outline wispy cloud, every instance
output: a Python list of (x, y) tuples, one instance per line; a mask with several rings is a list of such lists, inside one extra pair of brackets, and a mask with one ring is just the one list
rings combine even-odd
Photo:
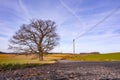
[(0, 51), (7, 51), (5, 52), (9, 51), (7, 49), (8, 44), (8, 40), (7, 39), (0, 36), (1, 45), (0, 46)]
[(28, 20), (30, 19), (30, 14), (28, 10), (24, 4), (22, 0), (18, 0), (20, 8), (22, 9), (23, 13), (25, 13), (27, 21)]
[[(29, 21), (29, 19), (35, 18), (46, 19), (50, 19), (56, 22), (58, 27), (57, 26), (57, 31), (59, 34), (61, 38), (60, 43), (60, 45), (54, 49), (54, 51), (59, 52), (63, 51), (64, 52), (72, 52), (72, 40), (82, 34), (87, 33), (76, 40), (76, 50), (79, 54), (79, 52), (96, 51), (106, 52), (113, 51), (118, 51), (118, 47), (120, 47), (118, 44), (120, 44), (119, 41), (120, 31), (119, 33), (120, 28), (120, 26), (119, 28), (120, 22), (119, 24), (120, 16), (119, 18), (120, 11), (115, 12), (114, 15), (111, 16), (96, 27), (92, 28), (94, 29), (89, 29), (91, 28), (100, 21), (119, 5), (119, 0), (114, 0), (116, 1), (110, 0), (105, 0), (107, 1), (102, 0), (98, 1), (94, 0), (75, 0), (77, 1), (69, 0), (50, 0), (52, 1), (46, 0), (38, 0), (34, 1), (30, 0), (16, 0), (12, 2), (8, 0), (4, 0), (2, 3), (0, 0), (0, 10), (1, 14), (0, 15), (0, 26), (2, 26), (0, 29), (1, 29), (0, 34), (0, 39), (1, 41), (5, 41), (4, 44), (5, 45), (7, 49), (7, 44), (9, 39), (14, 33), (14, 32), (18, 30), (20, 25), (24, 23), (28, 23)], [(116, 49), (108, 46), (112, 46), (112, 45), (117, 47)], [(3, 49), (2, 46), (0, 46), (1, 50)], [(111, 44), (108, 43), (110, 42)], [(5, 51), (5, 46), (4, 49)]]

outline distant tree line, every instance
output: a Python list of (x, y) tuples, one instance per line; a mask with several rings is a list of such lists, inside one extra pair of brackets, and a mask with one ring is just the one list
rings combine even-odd
[(84, 55), (91, 54), (100, 54), (100, 52), (91, 52), (87, 53), (83, 52), (84, 53), (79, 53)]

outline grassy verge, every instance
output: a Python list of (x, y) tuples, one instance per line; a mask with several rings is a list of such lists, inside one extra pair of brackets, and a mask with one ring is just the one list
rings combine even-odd
[(0, 71), (12, 70), (19, 69), (29, 68), (39, 66), (42, 64), (0, 64)]

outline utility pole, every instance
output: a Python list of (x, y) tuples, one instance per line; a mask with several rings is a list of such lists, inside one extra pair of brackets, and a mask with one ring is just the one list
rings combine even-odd
[(73, 39), (73, 54), (75, 54), (75, 39)]

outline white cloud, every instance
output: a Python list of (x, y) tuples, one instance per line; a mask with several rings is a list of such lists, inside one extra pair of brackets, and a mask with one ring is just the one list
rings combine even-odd
[(2, 44), (0, 46), (0, 51), (4, 51), (4, 52), (8, 51), (8, 39), (1, 37), (0, 36), (0, 40)]

